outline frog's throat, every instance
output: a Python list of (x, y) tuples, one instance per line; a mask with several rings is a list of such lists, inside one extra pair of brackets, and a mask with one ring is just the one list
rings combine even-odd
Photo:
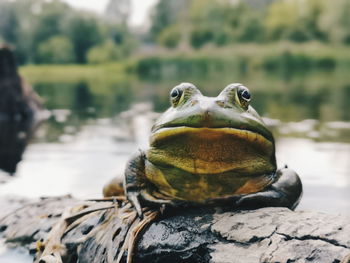
[(204, 203), (218, 199), (223, 199), (234, 196), (258, 192), (270, 185), (276, 180), (276, 173), (266, 174), (258, 174), (246, 176), (228, 172), (220, 174), (194, 175), (180, 170), (176, 168), (162, 167), (158, 167), (146, 161), (146, 178), (156, 187), (151, 189), (149, 194), (154, 196), (154, 198), (168, 199), (171, 200), (176, 199)]
[(251, 131), (232, 128), (203, 128), (181, 127), (165, 128), (159, 130), (152, 135), (150, 141), (151, 146), (146, 155), (148, 160), (152, 163), (159, 166), (172, 166), (194, 174), (215, 174), (230, 171), (234, 171), (239, 174), (260, 174), (272, 172), (276, 170), (276, 166), (274, 142), (257, 133)]

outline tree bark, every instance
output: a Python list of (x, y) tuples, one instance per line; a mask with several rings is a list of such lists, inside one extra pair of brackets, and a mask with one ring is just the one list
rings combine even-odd
[(32, 134), (37, 123), (35, 115), (42, 107), (38, 96), (24, 80), (19, 76), (14, 56), (10, 49), (5, 47), (0, 47), (0, 169), (10, 174), (14, 174), (18, 163), (21, 159), (26, 146)]

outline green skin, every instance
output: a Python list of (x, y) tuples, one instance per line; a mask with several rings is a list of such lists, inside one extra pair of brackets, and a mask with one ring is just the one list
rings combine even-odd
[(125, 173), (124, 187), (127, 198), (135, 207), (139, 216), (142, 216), (142, 206), (185, 206), (230, 204), (235, 208), (255, 208), (269, 206), (281, 206), (293, 209), (297, 206), (302, 194), (302, 185), (298, 176), (293, 170), (286, 168), (277, 170), (276, 166), (274, 138), (260, 117), (250, 105), (250, 94), (248, 89), (239, 83), (229, 85), (216, 97), (204, 97), (195, 86), (189, 83), (181, 83), (170, 92), (172, 106), (158, 119), (152, 129), (149, 149), (141, 151), (129, 161)]

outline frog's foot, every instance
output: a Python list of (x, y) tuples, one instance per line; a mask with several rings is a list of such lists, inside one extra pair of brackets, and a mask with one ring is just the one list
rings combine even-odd
[(157, 207), (161, 209), (161, 211), (165, 209), (167, 207), (183, 207), (187, 205), (185, 201), (169, 199), (165, 196), (157, 192), (152, 192), (152, 194), (151, 194), (146, 190), (144, 189), (137, 192), (135, 191), (130, 191), (127, 193), (129, 201), (132, 203), (141, 219), (143, 216), (143, 210), (147, 209), (142, 207)]
[(106, 197), (119, 196), (123, 196), (124, 194), (123, 181), (121, 177), (115, 177), (103, 187), (103, 196)]
[(240, 208), (250, 208), (273, 207), (285, 207), (293, 209), (298, 205), (302, 195), (302, 184), (300, 178), (292, 169), (284, 168), (277, 171), (277, 181), (263, 191), (251, 194), (244, 195), (238, 198), (235, 202), (235, 207)]
[(142, 219), (143, 217), (143, 213), (142, 208), (140, 202), (140, 193), (136, 191), (131, 191), (127, 193), (127, 198), (131, 203), (135, 209), (138, 215), (138, 217)]

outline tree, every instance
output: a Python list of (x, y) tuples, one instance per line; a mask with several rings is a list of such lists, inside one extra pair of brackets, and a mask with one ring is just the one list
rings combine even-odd
[[(0, 37), (3, 41), (12, 45), (16, 48), (16, 52), (20, 64), (31, 63), (70, 63), (72, 62), (85, 63), (87, 59), (87, 53), (89, 49), (106, 41), (106, 39), (112, 39), (122, 50), (123, 55), (129, 54), (130, 50), (134, 47), (126, 24), (118, 25), (107, 21), (96, 15), (86, 12), (74, 10), (67, 4), (60, 0), (26, 0), (8, 1), (4, 2), (0, 0)], [(123, 15), (123, 22), (129, 14), (126, 7), (130, 0), (115, 0), (110, 2), (111, 8), (109, 11), (116, 16)], [(118, 2), (120, 9), (114, 10)], [(73, 46), (73, 55), (70, 53)], [(71, 60), (75, 57), (75, 61)]]
[(18, 21), (18, 19), (14, 9), (9, 3), (5, 2), (0, 2), (0, 36), (3, 40), (4, 41), (9, 44), (15, 44), (17, 39)]
[(89, 63), (95, 64), (108, 62), (112, 62), (118, 60), (122, 57), (121, 51), (113, 41), (109, 40), (102, 44), (103, 45), (96, 46), (92, 48), (88, 51), (87, 58)]
[(62, 21), (64, 21), (69, 13), (72, 11), (68, 5), (58, 0), (52, 0), (54, 1), (39, 3), (40, 5), (36, 7), (37, 11), (34, 13), (35, 21), (33, 28), (34, 28), (33, 33), (33, 38), (36, 43), (40, 43), (56, 35), (62, 34)]
[(288, 39), (299, 42), (313, 39), (322, 38), (321, 33), (317, 25), (319, 17), (323, 11), (323, 0), (305, 0), (303, 1), (277, 1), (269, 6), (265, 21), (265, 25), (268, 33), (272, 40), (283, 39)]
[(151, 26), (150, 33), (154, 40), (158, 37), (160, 33), (168, 27), (177, 23), (181, 17), (182, 12), (184, 12), (188, 7), (192, 0), (160, 0), (155, 7), (151, 16)]
[(179, 27), (180, 26), (176, 24), (171, 26), (170, 26), (165, 29), (159, 34), (157, 38), (157, 42), (166, 47), (171, 48), (176, 48), (178, 45), (181, 39), (181, 31)]
[(324, 34), (328, 35), (328, 39), (333, 42), (350, 44), (350, 2), (347, 0), (335, 0), (331, 1), (326, 1), (325, 6), (325, 12), (323, 12), (318, 22), (319, 27)]
[[(222, 7), (224, 11), (223, 14), (227, 29), (227, 35), (229, 35), (229, 40), (236, 42), (258, 42), (263, 40), (264, 36), (265, 30), (262, 23), (264, 11), (252, 6), (253, 2), (248, 5), (249, 1), (245, 2), (240, 2), (233, 4), (227, 3)], [(260, 3), (260, 8), (263, 8), (263, 3)]]
[(253, 8), (245, 3), (241, 2), (232, 3), (231, 1), (225, 0), (194, 0), (191, 5), (189, 17), (190, 17), (192, 31), (191, 36), (191, 43), (193, 47), (198, 48), (208, 43), (212, 43), (219, 46), (233, 42), (261, 41), (264, 30), (261, 24), (261, 11), (259, 14), (258, 10), (253, 10)]
[(102, 42), (103, 38), (103, 34), (99, 24), (96, 18), (90, 15), (86, 14), (78, 15), (80, 14), (76, 13), (70, 17), (67, 21), (65, 30), (68, 36), (71, 40), (73, 45), (74, 51), (76, 58), (77, 63), (86, 63), (87, 59), (87, 53), (90, 48)]
[(73, 50), (73, 46), (71, 42), (67, 37), (61, 36), (56, 36), (52, 37), (38, 46), (38, 62), (43, 63), (57, 63), (55, 64), (73, 63), (75, 60), (74, 52)]

